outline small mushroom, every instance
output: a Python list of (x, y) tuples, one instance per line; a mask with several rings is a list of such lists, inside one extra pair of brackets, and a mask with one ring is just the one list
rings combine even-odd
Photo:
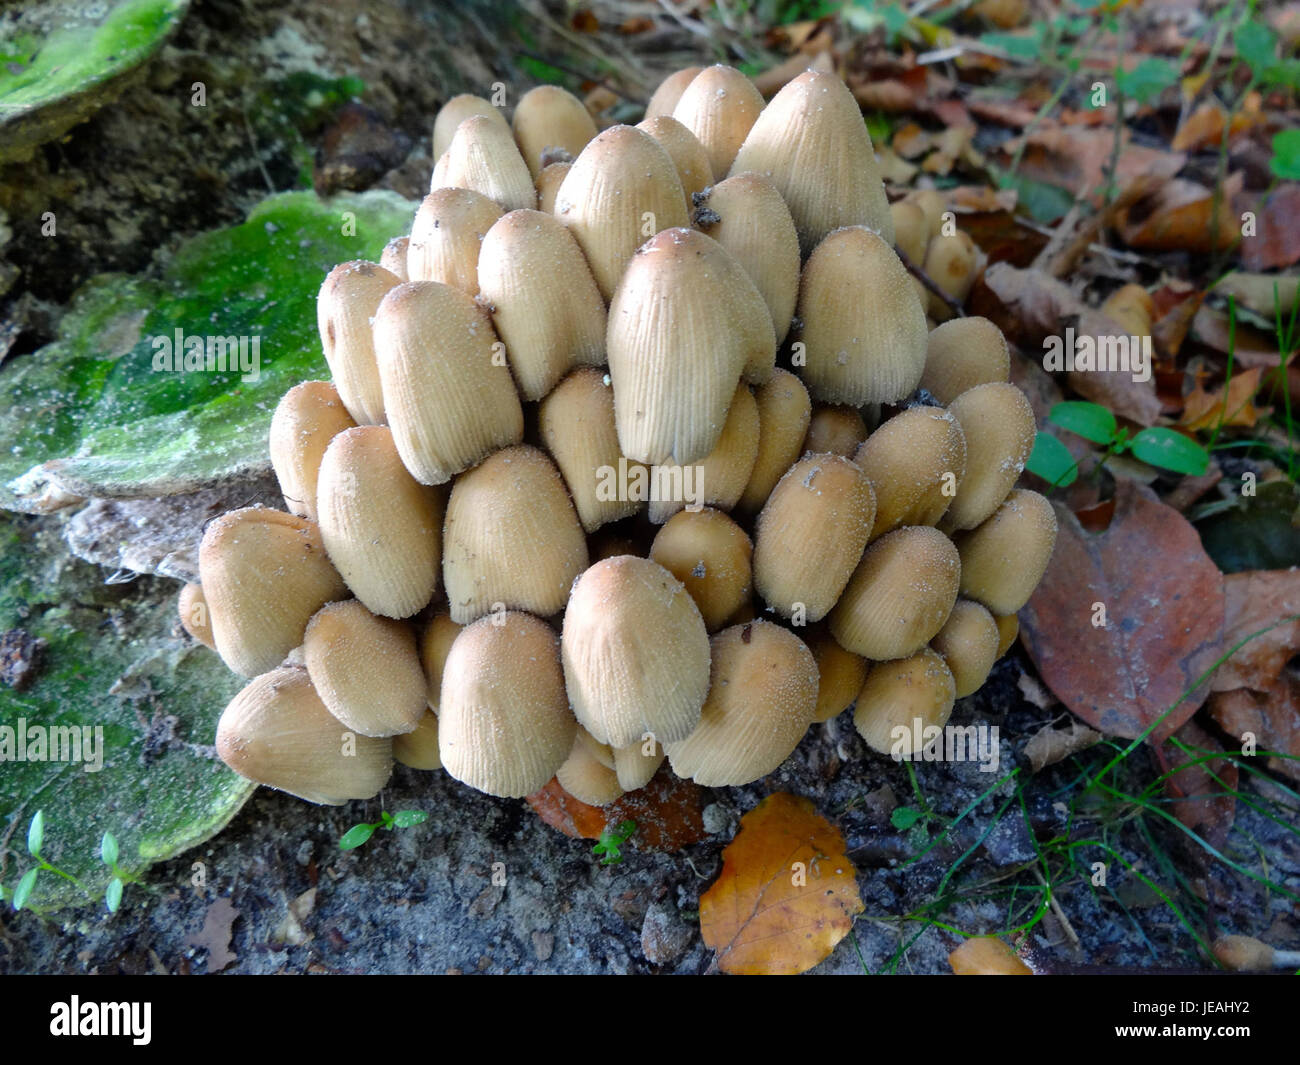
[(982, 686), (998, 656), (999, 634), (997, 624), (991, 613), (979, 603), (965, 599), (958, 599), (947, 621), (931, 642), (931, 646), (944, 660), (954, 678), (956, 698), (963, 698), (973, 693)]
[(709, 632), (720, 629), (749, 599), (752, 583), (751, 557), (752, 546), (746, 533), (726, 515), (711, 507), (696, 512), (685, 510), (678, 512), (660, 529), (651, 546), (649, 557), (671, 573), (684, 584), (700, 611)]
[(183, 586), (178, 599), (178, 612), (182, 627), (193, 638), (211, 649), (216, 650), (215, 639), (212, 630), (208, 607), (201, 584), (197, 582), (189, 582)]
[(456, 622), (446, 613), (438, 613), (431, 618), (421, 633), (418, 643), (418, 652), (421, 666), (426, 682), (426, 701), (428, 708), (436, 714), (438, 710), (443, 672), (447, 654), (463, 626)]
[(501, 607), (528, 611), (544, 618), (563, 609), (572, 583), (588, 566), (586, 539), (559, 471), (542, 450), (526, 445), (502, 449), (456, 480), (447, 505), (444, 535), (443, 575), (452, 618), (463, 625)]
[(401, 280), (376, 263), (356, 260), (337, 265), (327, 276), (320, 289), (317, 300), (318, 327), (324, 355), (338, 393), (356, 424), (385, 424), (385, 409), (371, 323), (382, 300)]
[[(928, 247), (923, 267), (926, 274), (936, 285), (959, 305), (964, 303), (979, 271), (979, 252), (971, 237), (963, 231), (957, 230), (950, 235), (940, 234), (932, 238)], [(953, 316), (952, 308), (934, 292), (927, 292), (926, 313), (936, 321), (943, 322)]]
[(315, 614), (307, 628), (303, 644), (304, 660), (314, 687), (331, 714), (349, 728), (364, 736), (381, 737), (409, 732), (417, 726), (426, 710), (426, 687), (413, 631), (407, 623), (377, 617), (356, 600), (330, 603)]
[(922, 649), (943, 627), (956, 601), (961, 573), (959, 553), (947, 536), (928, 526), (908, 526), (887, 534), (869, 545), (830, 616), (830, 630), (842, 647), (875, 661), (905, 658)]
[(614, 767), (620, 787), (626, 792), (636, 791), (645, 786), (653, 779), (666, 757), (663, 747), (650, 734), (645, 734), (640, 742), (621, 748), (613, 749)]
[(994, 615), (999, 633), (999, 641), (997, 653), (997, 658), (1001, 659), (1011, 648), (1019, 634), (1019, 625), (1018, 616), (1013, 613), (1002, 615)]
[(434, 123), (432, 143), (432, 157), (437, 161), (447, 149), (461, 123), (474, 116), (484, 116), (491, 120), (498, 121), (504, 130), (510, 129), (503, 114), (487, 100), (472, 94), (461, 94), (451, 98), (440, 108)]
[(950, 403), (949, 410), (961, 426), (966, 442), (966, 473), (943, 519), (943, 528), (961, 530), (972, 529), (987, 519), (1007, 496), (1022, 472), (1031, 452), (1036, 434), (1036, 423), (1032, 408), (1024, 393), (1011, 383), (987, 383), (961, 393)]
[(904, 659), (874, 663), (858, 696), (854, 716), (855, 727), (867, 744), (877, 752), (905, 759), (918, 757), (922, 751), (914, 745), (917, 738), (923, 745), (927, 742), (926, 729), (943, 728), (955, 704), (955, 684), (952, 674), (938, 653), (924, 646), (920, 651)]
[(818, 405), (813, 408), (806, 437), (803, 443), (803, 452), (836, 454), (852, 460), (858, 448), (868, 437), (867, 426), (860, 413), (854, 407)]
[(974, 530), (957, 537), (956, 544), (961, 560), (961, 590), (963, 595), (978, 601), (997, 614), (1014, 614), (1025, 605), (1040, 581), (1051, 558), (1057, 535), (1057, 520), (1052, 504), (1036, 492), (1018, 489), (1013, 491), (989, 518)]
[(409, 236), (399, 236), (389, 240), (382, 251), (379, 265), (394, 275), (401, 283), (410, 280), (407, 271), (407, 262), (410, 240)]
[(875, 491), (877, 508), (873, 539), (906, 525), (935, 525), (948, 509), (966, 473), (967, 453), (965, 437), (961, 426), (951, 413), (939, 407), (918, 406), (906, 409), (882, 424), (857, 450), (854, 457)]
[(647, 119), (637, 124), (636, 128), (650, 135), (669, 155), (675, 166), (685, 194), (688, 211), (693, 210), (696, 195), (704, 193), (713, 183), (713, 173), (708, 153), (695, 135), (680, 122), (670, 116), (665, 115)]
[(926, 251), (930, 239), (929, 222), (924, 211), (915, 203), (905, 199), (891, 204), (891, 211), (895, 234), (894, 245), (912, 264), (919, 266), (924, 263)]
[(555, 215), (555, 204), (559, 189), (572, 166), (571, 161), (552, 162), (541, 170), (535, 182), (538, 201), (537, 209), (551, 215)]
[(477, 269), (481, 245), (486, 234), (503, 213), (498, 204), (480, 193), (464, 188), (439, 188), (426, 196), (416, 214), (408, 244), (407, 275), (412, 281), (435, 281), (455, 287), (472, 297), (479, 294), (480, 287)]
[(827, 630), (820, 627), (809, 633), (808, 644), (817, 665), (819, 681), (817, 704), (813, 721), (820, 723), (833, 719), (854, 703), (867, 678), (869, 663), (862, 657), (840, 647)]
[(739, 149), (764, 108), (763, 97), (750, 79), (734, 68), (719, 64), (705, 68), (685, 87), (671, 115), (695, 135), (707, 151), (714, 177), (719, 179), (728, 173)]
[(1225, 935), (1216, 939), (1212, 945), (1212, 951), (1216, 959), (1228, 969), (1240, 971), (1256, 971), (1277, 968), (1295, 969), (1300, 968), (1300, 950), (1278, 950), (1253, 937), (1241, 935)]
[(1033, 975), (1033, 970), (1017, 956), (1010, 946), (996, 936), (975, 936), (965, 940), (949, 954), (949, 962), (955, 975)]
[(307, 381), (292, 387), (282, 397), (272, 417), (269, 438), (270, 459), (288, 510), (293, 514), (317, 521), (317, 487), (320, 464), (327, 447), (337, 434), (356, 425), (333, 385), (322, 381)]
[(753, 471), (735, 510), (746, 516), (755, 515), (761, 509), (782, 476), (799, 457), (810, 421), (811, 403), (806, 389), (798, 378), (787, 370), (777, 368), (768, 382), (755, 391), (759, 420), (759, 445)]
[(393, 737), (393, 754), (396, 761), (412, 769), (430, 771), (442, 768), (442, 764), (439, 749), (438, 726), (438, 716), (431, 710), (426, 709), (416, 727), (411, 731)]
[(697, 724), (709, 686), (709, 640), (703, 618), (685, 586), (666, 569), (651, 560), (630, 556), (617, 556), (595, 563), (574, 583), (565, 612), (561, 645), (568, 696), (578, 720), (597, 740), (618, 749), (640, 741), (647, 731), (664, 745), (687, 737)]
[(986, 318), (972, 316), (953, 319), (938, 326), (929, 333), (925, 369), (919, 386), (927, 390), (942, 404), (950, 403), (963, 393), (982, 384), (1007, 382), (1009, 376), (1010, 358), (1007, 343), (1000, 329)]
[(565, 791), (582, 802), (595, 806), (603, 806), (615, 801), (625, 793), (613, 767), (614, 755), (607, 745), (599, 744), (580, 725), (576, 730), (573, 744), (569, 756), (556, 773), (556, 778)]
[(441, 188), (460, 188), (473, 190), (496, 202), (503, 211), (536, 207), (536, 194), (532, 176), (505, 122), (485, 115), (474, 115), (461, 122), (457, 127), (450, 143), (435, 165), (430, 188), (431, 192)]
[(476, 789), (495, 796), (521, 798), (542, 788), (565, 762), (571, 752), (576, 726), (566, 698), (557, 637), (548, 625), (527, 613), (509, 611), (473, 622), (458, 635), (446, 659), (440, 697), (439, 728), (440, 758), (449, 775)]
[(224, 709), (217, 726), (216, 750), (223, 763), (247, 779), (319, 804), (340, 805), (350, 800), (374, 798), (388, 781), (393, 767), (392, 739), (355, 735), (333, 717), (314, 689), (305, 667), (285, 666), (261, 674), (247, 684)]
[(560, 152), (571, 158), (578, 156), (582, 150), (597, 134), (597, 127), (589, 111), (577, 97), (561, 87), (553, 85), (540, 85), (526, 92), (516, 105), (512, 122), (515, 139), (533, 178), (537, 178), (551, 155)]
[(699, 66), (691, 66), (675, 72), (664, 78), (652, 95), (646, 109), (645, 119), (651, 119), (664, 115), (671, 115), (686, 88), (704, 68)]
[(674, 772), (707, 787), (738, 786), (752, 782), (776, 770), (796, 748), (812, 722), (817, 705), (818, 673), (812, 653), (793, 633), (773, 623), (761, 620), (729, 627), (711, 640), (711, 684), (698, 726), (684, 740), (663, 743)]

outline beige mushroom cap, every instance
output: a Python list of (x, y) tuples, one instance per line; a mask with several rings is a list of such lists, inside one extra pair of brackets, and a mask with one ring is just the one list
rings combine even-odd
[(906, 659), (874, 663), (858, 697), (854, 717), (855, 728), (871, 748), (879, 752), (905, 758), (920, 755), (915, 740), (919, 734), (923, 745), (926, 741), (924, 730), (930, 727), (942, 728), (946, 724), (955, 703), (955, 684), (951, 673), (941, 657), (928, 646)]

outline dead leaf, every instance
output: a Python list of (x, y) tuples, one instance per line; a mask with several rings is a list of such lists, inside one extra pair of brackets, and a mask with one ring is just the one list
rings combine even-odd
[(1218, 425), (1251, 427), (1255, 425), (1261, 412), (1255, 408), (1253, 401), (1259, 388), (1262, 369), (1256, 368), (1235, 373), (1225, 386), (1218, 388), (1212, 393), (1204, 391), (1199, 380), (1185, 399), (1183, 412), (1178, 423), (1192, 431), (1211, 429)]
[(903, 159), (890, 148), (886, 146), (876, 150), (877, 162), (881, 177), (887, 185), (905, 186), (910, 183), (919, 170), (917, 166)]
[(183, 945), (207, 951), (207, 971), (211, 973), (220, 971), (238, 959), (230, 948), (233, 921), (240, 915), (227, 896), (219, 896), (206, 910), (203, 925), (199, 932), (192, 934), (185, 939)]
[(1225, 844), (1234, 819), (1236, 802), (1234, 794), (1239, 784), (1239, 770), (1230, 760), (1217, 758), (1202, 762), (1196, 761), (1207, 753), (1222, 752), (1221, 746), (1194, 721), (1187, 721), (1175, 736), (1190, 749), (1190, 753), (1170, 742), (1164, 748), (1172, 773), (1166, 780), (1166, 792), (1173, 801), (1172, 813), (1186, 826), (1216, 849), (1221, 849)]
[(702, 840), (708, 836), (703, 823), (704, 791), (692, 781), (677, 778), (665, 764), (648, 785), (603, 807), (591, 806), (569, 795), (554, 778), (541, 790), (527, 797), (526, 801), (546, 824), (573, 838), (598, 839), (607, 826), (615, 826), (626, 820), (636, 821), (637, 829), (630, 841), (636, 849), (671, 852)]
[(1164, 183), (1155, 192), (1117, 214), (1117, 228), (1125, 243), (1132, 248), (1155, 251), (1182, 251), (1207, 252), (1232, 248), (1240, 238), (1240, 224), (1233, 211), (1232, 196), (1241, 183), (1242, 175), (1238, 173), (1228, 178), (1217, 201), (1217, 227), (1215, 194), (1212, 190), (1194, 182), (1176, 179)]
[[(1196, 109), (1177, 130), (1170, 144), (1171, 149), (1177, 151), (1194, 151), (1204, 149), (1218, 151), (1222, 143), (1226, 113), (1218, 103), (1206, 102)], [(1260, 94), (1252, 93), (1253, 107), (1243, 108), (1233, 115), (1229, 136), (1231, 140), (1259, 123)]]
[(1230, 326), (1227, 314), (1203, 303), (1197, 311), (1192, 322), (1191, 334), (1195, 339), (1226, 355), (1231, 349), (1235, 363), (1248, 368), (1262, 367), (1266, 369), (1276, 367), (1280, 358), (1275, 338), (1239, 320)]
[(1256, 213), (1254, 233), (1243, 236), (1240, 248), (1242, 264), (1247, 270), (1256, 271), (1287, 267), (1300, 260), (1300, 183), (1284, 182), (1275, 189)]
[(1257, 632), (1289, 617), (1296, 618), (1252, 639), (1228, 658), (1211, 679), (1211, 689), (1217, 693), (1245, 687), (1260, 692), (1268, 692), (1277, 683), (1287, 663), (1300, 647), (1300, 569), (1265, 570), (1228, 574), (1224, 577), (1225, 609), (1225, 650)]
[(1152, 333), (1157, 349), (1171, 359), (1177, 356), (1204, 298), (1204, 293), (1198, 292), (1187, 283), (1171, 282), (1160, 287), (1151, 294), (1157, 317), (1152, 328)]
[(927, 152), (933, 145), (933, 139), (930, 134), (913, 121), (899, 127), (890, 142), (892, 149), (905, 159), (915, 159)]
[[(1220, 654), (1224, 623), (1223, 576), (1203, 550), (1198, 533), (1181, 514), (1159, 502), (1151, 491), (1125, 479), (1116, 482), (1114, 519), (1104, 533), (1088, 535), (1071, 512), (1057, 505), (1059, 532), (1052, 560), (1038, 589), (1020, 614), (1022, 640), (1044, 681), (1072, 713), (1107, 735), (1133, 739), (1178, 703), (1151, 736), (1156, 743), (1178, 729), (1205, 699), (1208, 684), (1181, 698)], [(1104, 626), (1095, 626), (1099, 606), (1105, 610)]]
[(311, 939), (311, 935), (304, 928), (302, 924), (314, 909), (318, 888), (312, 887), (288, 904), (285, 916), (272, 933), (270, 940), (274, 943), (295, 946), (303, 945)]
[(969, 112), (979, 118), (1013, 128), (1023, 128), (1034, 122), (1038, 113), (1038, 108), (1017, 100), (985, 99), (970, 99), (966, 103)]
[[(1104, 191), (1113, 145), (1111, 118), (1103, 113), (1106, 128), (1095, 129), (1073, 126), (1039, 128), (1027, 134), (1004, 143), (1000, 148), (1009, 161), (1023, 141), (1026, 147), (1018, 173), (1022, 177), (1063, 187), (1078, 197), (1088, 196), (1094, 199)], [(1186, 162), (1186, 155), (1130, 144), (1126, 129), (1117, 168), (1117, 184), (1121, 189), (1140, 175), (1156, 178), (1172, 178)]]
[(1290, 670), (1284, 671), (1274, 686), (1266, 693), (1261, 694), (1244, 688), (1212, 695), (1208, 704), (1210, 714), (1225, 732), (1239, 739), (1245, 747), (1250, 740), (1249, 749), (1256, 752), (1268, 751), (1292, 757), (1269, 757), (1264, 764), (1271, 770), (1300, 781), (1300, 681)]
[(769, 97), (777, 92), (789, 82), (810, 69), (825, 73), (833, 72), (834, 66), (833, 60), (829, 51), (824, 51), (814, 56), (802, 53), (798, 53), (755, 77), (754, 84), (762, 95)]
[(1042, 685), (1038, 680), (1028, 673), (1022, 672), (1017, 681), (1017, 686), (1026, 701), (1040, 709), (1049, 709), (1058, 702)]
[(1071, 720), (1066, 728), (1057, 729), (1049, 725), (1038, 731), (1022, 748), (1023, 754), (1030, 760), (1032, 772), (1037, 773), (1047, 766), (1057, 763), (1074, 754), (1091, 747), (1101, 740), (1101, 733), (1077, 721)]
[(818, 814), (810, 800), (784, 793), (771, 794), (743, 817), (738, 834), (723, 852), (723, 867), (715, 883), (699, 899), (702, 940), (717, 953), (718, 968), (727, 973), (792, 975), (805, 972), (829, 956), (838, 942), (852, 929), (852, 916), (864, 910), (856, 881), (856, 870), (845, 854), (842, 833)]

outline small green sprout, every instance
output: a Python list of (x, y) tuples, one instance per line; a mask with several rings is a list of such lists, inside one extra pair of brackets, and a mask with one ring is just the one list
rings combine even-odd
[[(0, 901), (8, 901), (16, 912), (26, 907), (41, 871), (48, 871), (72, 883), (89, 897), (94, 897), (77, 878), (52, 864), (42, 856), (45, 822), (43, 810), (38, 810), (30, 821), (27, 836), (27, 851), (39, 863), (27, 871), (11, 894), (0, 887)], [(106, 831), (101, 839), (99, 851), (100, 859), (113, 875), (106, 889), (104, 899), (109, 913), (115, 913), (119, 909), (125, 885), (137, 879), (120, 868), (118, 861), (120, 850), (118, 842), (111, 832)]]
[(597, 843), (592, 849), (592, 854), (603, 855), (600, 861), (602, 865), (616, 864), (622, 860), (620, 847), (633, 835), (637, 827), (636, 822), (632, 820), (625, 820), (614, 828), (606, 827), (603, 831)]
[(358, 824), (349, 829), (340, 839), (339, 846), (341, 850), (350, 850), (359, 847), (368, 841), (376, 830), (412, 827), (426, 821), (428, 816), (426, 812), (410, 810), (390, 814), (386, 811), (381, 811), (379, 822)]

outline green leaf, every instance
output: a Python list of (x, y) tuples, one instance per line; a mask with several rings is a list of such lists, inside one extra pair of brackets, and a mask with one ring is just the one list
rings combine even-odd
[(1066, 487), (1075, 481), (1078, 475), (1078, 468), (1074, 458), (1064, 444), (1052, 434), (1038, 431), (1033, 449), (1026, 465), (1027, 470), (1056, 487)]
[(363, 823), (355, 826), (347, 831), (340, 839), (339, 846), (341, 850), (348, 850), (357, 848), (369, 840), (378, 826), (374, 824), (367, 824)]
[(1148, 57), (1140, 61), (1133, 69), (1128, 71), (1121, 69), (1116, 71), (1116, 86), (1123, 95), (1142, 104), (1150, 102), (1164, 90), (1176, 84), (1179, 78), (1179, 68), (1167, 60)]
[[(311, 192), (282, 193), (261, 202), (242, 225), (204, 234), (185, 243), (166, 267), (161, 280), (102, 275), (83, 285), (61, 322), (59, 339), (27, 357), (8, 359), (0, 368), (0, 507), (37, 510), (43, 493), (60, 490), (76, 496), (156, 496), (188, 491), (269, 469), (266, 441), (272, 413), (282, 393), (300, 381), (328, 376), (316, 326), (315, 299), (324, 276), (337, 262), (378, 258), (389, 238), (409, 231), (415, 205), (391, 192), (377, 191), (322, 200)], [(174, 346), (177, 329), (185, 337), (213, 338), (241, 337), (248, 370), (166, 370), (164, 340)]]
[(912, 807), (900, 806), (892, 811), (890, 819), (893, 826), (900, 831), (905, 831), (913, 827), (924, 816), (920, 810)]
[(1198, 476), (1204, 474), (1208, 466), (1209, 455), (1198, 443), (1175, 430), (1163, 427), (1152, 427), (1141, 430), (1132, 438), (1131, 449), (1133, 455), (1145, 463), (1178, 473)]
[(406, 810), (397, 812), (393, 817), (393, 822), (395, 826), (400, 828), (411, 827), (423, 823), (427, 820), (428, 814), (423, 811)]
[(1261, 22), (1247, 20), (1237, 27), (1233, 36), (1235, 49), (1239, 58), (1247, 64), (1256, 77), (1262, 77), (1276, 60), (1277, 44), (1277, 35), (1271, 28)]
[(116, 913), (122, 900), (124, 885), (123, 881), (116, 877), (109, 882), (105, 894), (105, 900), (107, 908), (110, 913)]
[(1040, 55), (1045, 30), (1045, 26), (1040, 24), (1027, 33), (1014, 33), (990, 31), (981, 34), (979, 38), (981, 43), (1004, 52), (1012, 58), (1035, 59)]
[(116, 839), (112, 833), (106, 831), (102, 837), (100, 851), (101, 859), (104, 864), (111, 867), (117, 862), (119, 855), (119, 847)]
[(22, 877), (15, 891), (12, 903), (14, 911), (20, 911), (25, 907), (36, 884), (39, 871), (39, 868), (33, 868)]
[(1275, 134), (1272, 140), (1273, 155), (1270, 161), (1270, 169), (1275, 176), (1285, 180), (1300, 180), (1300, 129), (1284, 129)]
[(31, 856), (39, 858), (41, 849), (44, 839), (44, 817), (43, 810), (38, 810), (32, 818), (29, 826), (26, 843), (28, 852)]
[(1036, 221), (1042, 224), (1050, 224), (1056, 222), (1070, 210), (1075, 201), (1074, 194), (1068, 189), (1043, 181), (1004, 172), (997, 175), (1000, 187), (1016, 189), (1018, 203)]
[(1052, 423), (1102, 446), (1108, 444), (1116, 437), (1117, 423), (1113, 414), (1106, 408), (1097, 404), (1083, 401), (1064, 401), (1053, 406), (1047, 417)]

